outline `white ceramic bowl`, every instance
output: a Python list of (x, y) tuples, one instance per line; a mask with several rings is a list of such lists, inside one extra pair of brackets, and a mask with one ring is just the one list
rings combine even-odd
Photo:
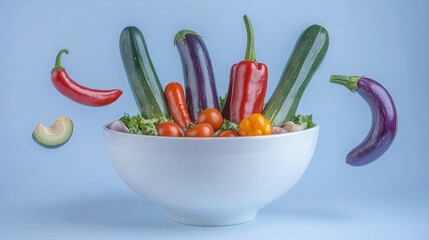
[(252, 220), (260, 209), (276, 199), (289, 190), (303, 174), (313, 156), (318, 136), (319, 125), (310, 129), (299, 132), (275, 135), (256, 137), (222, 138), (193, 138), (159, 137), (128, 134), (114, 131), (104, 127), (104, 131), (109, 153), (114, 166), (122, 179), (131, 189), (169, 211), (172, 220), (183, 224), (205, 226), (219, 226), (243, 223)]

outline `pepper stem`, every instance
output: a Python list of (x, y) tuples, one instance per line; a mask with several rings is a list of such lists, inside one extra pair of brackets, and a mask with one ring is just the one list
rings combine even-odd
[(349, 89), (350, 91), (354, 92), (357, 88), (357, 83), (360, 78), (362, 78), (362, 76), (352, 76), (336, 75), (332, 75), (330, 79), (330, 82), (342, 85)]
[(247, 34), (247, 45), (246, 49), (245, 60), (248, 60), (255, 61), (256, 63), (256, 59), (254, 47), (254, 35), (253, 31), (252, 26), (248, 17), (246, 16), (248, 15), (244, 15), (243, 18), (245, 23)]
[(69, 54), (68, 53), (70, 52), (66, 49), (62, 49), (57, 55), (56, 59), (55, 64), (54, 70), (58, 70), (58, 71), (62, 69), (61, 62), (61, 57), (63, 53)]

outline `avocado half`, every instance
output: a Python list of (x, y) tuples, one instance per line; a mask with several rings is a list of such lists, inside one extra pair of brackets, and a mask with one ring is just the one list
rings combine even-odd
[(66, 143), (70, 138), (73, 132), (73, 123), (68, 117), (64, 116), (59, 116), (55, 121), (50, 127), (46, 127), (41, 123), (38, 124), (33, 132), (33, 138), (36, 142), (45, 147), (50, 148), (55, 148), (60, 146)]

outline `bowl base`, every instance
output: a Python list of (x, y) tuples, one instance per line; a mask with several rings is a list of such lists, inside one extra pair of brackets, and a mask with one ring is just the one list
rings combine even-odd
[(170, 213), (170, 219), (175, 222), (186, 225), (206, 227), (217, 227), (234, 225), (241, 224), (249, 222), (255, 218), (259, 210), (254, 210), (250, 211), (228, 214), (206, 214), (208, 215), (202, 214), (174, 213)]

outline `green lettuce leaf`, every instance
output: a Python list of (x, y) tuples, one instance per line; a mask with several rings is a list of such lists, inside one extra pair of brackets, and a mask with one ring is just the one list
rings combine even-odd
[(148, 135), (152, 135), (157, 136), (158, 134), (156, 127), (159, 123), (166, 121), (168, 121), (168, 119), (155, 119), (157, 118), (150, 119), (146, 119), (144, 118), (139, 114), (132, 116), (128, 114), (123, 114), (125, 115), (118, 120), (122, 121), (125, 124), (131, 133), (135, 134)]
[(312, 128), (314, 125), (311, 113), (310, 115), (304, 115), (298, 114), (293, 117), (292, 120), (294, 123), (299, 125), (305, 129)]
[(237, 124), (226, 119), (225, 120), (224, 118), (223, 123), (220, 129), (219, 129), (215, 132), (214, 136), (216, 136), (221, 132), (228, 130), (233, 130), (231, 131), (237, 132), (238, 130), (238, 126)]

